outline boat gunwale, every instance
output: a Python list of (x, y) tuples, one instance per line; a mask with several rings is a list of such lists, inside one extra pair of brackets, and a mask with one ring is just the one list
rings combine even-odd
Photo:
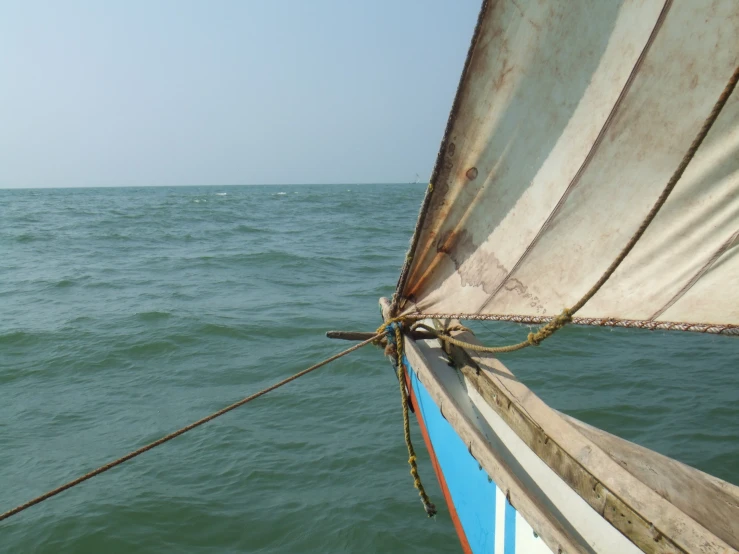
[(450, 424), (468, 448), (470, 454), (504, 493), (508, 501), (525, 519), (553, 552), (591, 554), (592, 552), (587, 546), (578, 541), (553, 517), (539, 500), (527, 493), (526, 487), (515, 474), (508, 464), (493, 448), (477, 426), (467, 416), (453, 397), (438, 381), (426, 364), (414, 341), (407, 339), (406, 355), (418, 378), (441, 411), (443, 416)]
[[(469, 353), (461, 348), (444, 343), (444, 347), (455, 366), (475, 388), (484, 400), (544, 463), (605, 519), (643, 551), (658, 554), (671, 552), (736, 554), (737, 550), (622, 467), (602, 449), (516, 378), (506, 366), (491, 354)], [(575, 541), (556, 521), (550, 530), (543, 528), (544, 523), (553, 524), (551, 519), (537, 502), (521, 504), (519, 494), (529, 501), (520, 482), (495, 452), (476, 426), (470, 422), (445, 389), (423, 362), (423, 357), (412, 338), (406, 337), (410, 347), (406, 350), (420, 367), (414, 368), (419, 376), (427, 376), (422, 382), (439, 407), (444, 407), (444, 416), (469, 447), (470, 452), (498, 485), (506, 491), (511, 503), (516, 498), (516, 508), (555, 552), (568, 552), (553, 540), (555, 535), (574, 546)], [(535, 435), (523, 433), (520, 426), (511, 425), (509, 416), (512, 406), (514, 412), (534, 430), (539, 430)], [(454, 336), (474, 344), (481, 344), (471, 330), (453, 331)], [(555, 457), (542, 457), (537, 446), (537, 438), (543, 445), (555, 447)], [(589, 478), (579, 483), (567, 472), (578, 469)], [(383, 317), (388, 318), (391, 303), (383, 297), (380, 301)], [(491, 399), (489, 390), (479, 390), (481, 383), (487, 383), (497, 390), (497, 399)], [(642, 524), (634, 529), (627, 514), (618, 508), (624, 508)], [(510, 476), (520, 488), (511, 496)], [(554, 434), (566, 439), (564, 447), (551, 438)], [(607, 506), (611, 508), (614, 519), (608, 519), (605, 515)], [(598, 466), (594, 475), (585, 466)], [(444, 324), (449, 326), (459, 322), (447, 320)], [(722, 480), (709, 476), (713, 482)], [(530, 412), (541, 416), (535, 419)], [(504, 480), (495, 477), (502, 474)]]
[[(543, 461), (601, 515), (642, 550), (649, 553), (683, 552), (688, 553), (729, 553), (737, 551), (690, 516), (682, 511), (615, 462), (609, 455), (551, 408), (515, 377), (512, 372), (491, 354), (468, 352), (451, 344), (447, 351), (455, 366), (475, 388), (482, 398)], [(466, 342), (481, 344), (472, 331), (459, 331), (452, 334)]]

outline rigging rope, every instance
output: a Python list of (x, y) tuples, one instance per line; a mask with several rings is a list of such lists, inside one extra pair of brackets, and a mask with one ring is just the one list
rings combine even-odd
[[(737, 67), (710, 113), (657, 200), (636, 231), (615, 259), (597, 281), (576, 304), (563, 310), (560, 314), (534, 332), (529, 333), (526, 340), (513, 345), (494, 347), (469, 343), (452, 337), (448, 334), (453, 328), (440, 332), (429, 326), (417, 321), (410, 329), (424, 328), (442, 341), (473, 351), (492, 353), (507, 353), (538, 345), (573, 320), (573, 315), (583, 307), (600, 289), (616, 270), (638, 242), (663, 206), (718, 117), (736, 86), (739, 79), (739, 67)], [(418, 491), (427, 514), (431, 517), (436, 514), (436, 508), (430, 501), (419, 476), (414, 448), (411, 441), (408, 411), (408, 397), (406, 389), (406, 372), (403, 360), (403, 335), (402, 328), (405, 323), (423, 318), (440, 316), (409, 314), (388, 319), (376, 332), (386, 335), (387, 342), (386, 353), (395, 357), (403, 407), (404, 433), (414, 485)], [(398, 307), (398, 294), (408, 271), (417, 239), (420, 232), (421, 219), (420, 217), (413, 238), (413, 243), (407, 256), (399, 282), (399, 288), (393, 296), (391, 314)], [(430, 185), (425, 199), (422, 216), (434, 186)], [(457, 318), (464, 318), (464, 314), (460, 314)]]
[(0, 522), (56, 495), (138, 456), (187, 432), (214, 419), (299, 378), (362, 347), (372, 343), (385, 334), (383, 330), (374, 336), (306, 369), (301, 371), (250, 396), (244, 398), (212, 414), (198, 420), (184, 427), (102, 466), (84, 475), (12, 509), (0, 514)]
[[(473, 351), (493, 353), (504, 353), (516, 351), (531, 346), (538, 346), (541, 342), (572, 321), (573, 315), (579, 311), (600, 289), (613, 274), (641, 238), (658, 213), (665, 203), (718, 117), (739, 81), (739, 65), (735, 70), (684, 156), (655, 203), (642, 222), (640, 226), (615, 259), (591, 288), (583, 296), (579, 301), (570, 308), (564, 310), (551, 321), (534, 332), (528, 335), (527, 340), (513, 345), (498, 347), (490, 347), (467, 343), (438, 332), (430, 327), (423, 325), (424, 328), (432, 332), (441, 340)], [(398, 319), (405, 320), (418, 319), (411, 314)], [(464, 313), (459, 315), (464, 318)]]
[[(418, 491), (427, 514), (432, 518), (436, 513), (436, 508), (427, 495), (419, 476), (414, 448), (411, 441), (408, 408), (408, 395), (406, 389), (406, 372), (403, 357), (403, 342), (402, 323), (416, 318), (411, 315), (390, 319), (379, 328), (374, 336), (252, 395), (247, 397), (104, 465), (88, 473), (12, 509), (0, 514), (0, 522), (140, 455), (245, 404), (371, 343), (377, 344), (383, 336), (387, 336), (388, 343), (394, 341), (403, 412), (404, 433), (414, 485)], [(541, 342), (572, 321), (572, 316), (586, 304), (612, 275), (638, 242), (666, 201), (718, 117), (739, 81), (739, 69), (738, 65), (682, 160), (654, 205), (630, 240), (600, 278), (578, 302), (535, 332), (529, 334), (526, 341), (504, 347), (487, 347), (461, 341), (441, 333), (426, 325), (417, 323), (415, 327), (421, 327), (431, 332), (441, 340), (464, 348), (480, 352), (501, 353), (516, 351)], [(394, 296), (393, 307), (398, 302)]]
[(585, 295), (570, 309), (571, 314), (576, 313), (593, 297), (631, 251), (653, 220), (682, 176), (689, 163), (691, 162), (700, 146), (715, 122), (736, 86), (739, 79), (739, 67), (738, 65), (689, 148), (658, 199), (640, 226), (625, 247), (601, 277)]
[(404, 436), (409, 456), (408, 462), (410, 466), (410, 472), (414, 481), (414, 487), (418, 490), (423, 506), (429, 518), (436, 515), (437, 511), (436, 507), (430, 500), (421, 481), (417, 466), (415, 450), (411, 440), (408, 407), (409, 400), (406, 388), (406, 369), (403, 361), (404, 353), (404, 340), (401, 326), (396, 320), (387, 320), (376, 332), (386, 334), (389, 346), (394, 340), (397, 372), (401, 396), (404, 430)]
[(497, 347), (479, 345), (459, 340), (447, 334), (451, 330), (466, 330), (468, 329), (450, 328), (445, 329), (441, 332), (429, 326), (422, 323), (417, 323), (412, 326), (412, 330), (419, 328), (427, 330), (437, 338), (451, 344), (467, 349), (479, 352), (494, 353), (507, 353), (517, 351), (532, 345), (537, 345), (560, 328), (565, 326), (572, 318), (561, 315), (556, 317), (553, 321), (544, 326), (535, 333), (529, 333), (527, 340), (519, 343), (507, 346)]

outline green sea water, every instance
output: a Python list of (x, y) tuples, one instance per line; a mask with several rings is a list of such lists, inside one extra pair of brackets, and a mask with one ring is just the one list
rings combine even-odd
[[(418, 185), (303, 186), (0, 190), (0, 513), (347, 347), (323, 336), (328, 329), (374, 330), (380, 322), (377, 299), (392, 293), (425, 188)], [(414, 422), (421, 474), (441, 513), (433, 521), (426, 518), (408, 473), (397, 381), (380, 351), (370, 346), (0, 524), (0, 553), (31, 553), (456, 552), (460, 548)], [(739, 484), (739, 338), (575, 327), (565, 329), (538, 348), (508, 355), (504, 360), (519, 377), (555, 408), (729, 481)], [(487, 323), (472, 325), (486, 343), (507, 344), (526, 335), (527, 326)]]

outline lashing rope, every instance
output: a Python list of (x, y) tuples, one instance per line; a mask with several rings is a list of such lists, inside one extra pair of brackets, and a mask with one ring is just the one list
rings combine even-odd
[(377, 331), (384, 334), (387, 338), (389, 351), (393, 351), (389, 346), (394, 345), (394, 349), (399, 385), (401, 396), (405, 443), (408, 451), (410, 470), (414, 483), (414, 487), (418, 490), (424, 509), (429, 517), (435, 516), (437, 512), (435, 505), (430, 500), (425, 490), (418, 471), (416, 454), (411, 439), (408, 406), (409, 401), (406, 386), (406, 372), (404, 359), (404, 338), (399, 320), (387, 320)]
[(486, 346), (465, 342), (450, 336), (448, 332), (454, 330), (469, 330), (460, 326), (445, 329), (441, 332), (425, 324), (418, 322), (413, 325), (411, 329), (423, 328), (431, 333), (437, 338), (451, 344), (473, 351), (489, 353), (507, 353), (517, 351), (532, 345), (537, 346), (544, 340), (571, 321), (571, 316), (566, 309), (564, 312), (545, 325), (535, 332), (529, 333), (527, 340), (513, 345), (497, 347), (493, 346)]

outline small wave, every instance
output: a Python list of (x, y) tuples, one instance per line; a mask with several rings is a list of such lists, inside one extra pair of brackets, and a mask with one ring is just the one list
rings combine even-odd
[(222, 192), (224, 193), (216, 193), (217, 196), (225, 196), (229, 193)]
[(158, 339), (160, 340), (141, 341), (131, 345), (128, 345), (119, 352), (125, 356), (148, 357), (159, 355), (165, 355), (176, 351), (178, 347), (176, 343), (169, 339)]
[(154, 311), (147, 312), (140, 312), (136, 314), (139, 319), (145, 321), (155, 321), (169, 318), (172, 315), (168, 312)]
[(197, 335), (202, 337), (217, 336), (232, 338), (245, 339), (252, 338), (254, 334), (254, 330), (253, 326), (246, 326), (240, 327), (232, 326), (216, 323), (203, 323), (198, 330)]
[(265, 231), (264, 229), (256, 227), (243, 224), (241, 224), (237, 226), (235, 230), (238, 232), (249, 233), (264, 233)]
[(114, 289), (118, 290), (126, 288), (127, 284), (122, 281), (115, 282), (111, 281), (94, 281), (96, 282), (91, 282), (84, 285), (85, 288), (96, 289)]
[(288, 194), (285, 192), (279, 192), (275, 194), (278, 196), (284, 196)]
[(0, 345), (7, 346), (25, 346), (34, 343), (38, 340), (38, 335), (35, 333), (19, 330), (13, 331), (4, 334), (0, 334)]
[(42, 237), (37, 236), (30, 233), (23, 233), (17, 236), (16, 237), (16, 241), (20, 243), (26, 243), (33, 242), (38, 240), (42, 240)]
[(119, 240), (124, 240), (122, 241), (130, 240), (131, 236), (121, 234), (116, 232), (112, 232), (101, 236), (102, 239)]
[(297, 328), (293, 328), (289, 326), (271, 325), (260, 324), (256, 322), (236, 324), (228, 324), (212, 322), (200, 324), (195, 332), (198, 337), (202, 337), (203, 340), (209, 340), (210, 337), (220, 337), (230, 339), (234, 339), (254, 341), (259, 339), (278, 338), (282, 339), (288, 336), (293, 339), (297, 337), (308, 336), (314, 337), (322, 328), (315, 328), (311, 327), (310, 322), (306, 321), (304, 325)]
[(232, 266), (242, 264), (247, 264), (251, 266), (257, 265), (269, 267), (273, 265), (283, 269), (287, 266), (299, 266), (306, 263), (306, 258), (292, 253), (274, 250), (257, 252), (193, 256), (188, 258), (186, 263), (193, 264), (199, 264), (219, 266)]

